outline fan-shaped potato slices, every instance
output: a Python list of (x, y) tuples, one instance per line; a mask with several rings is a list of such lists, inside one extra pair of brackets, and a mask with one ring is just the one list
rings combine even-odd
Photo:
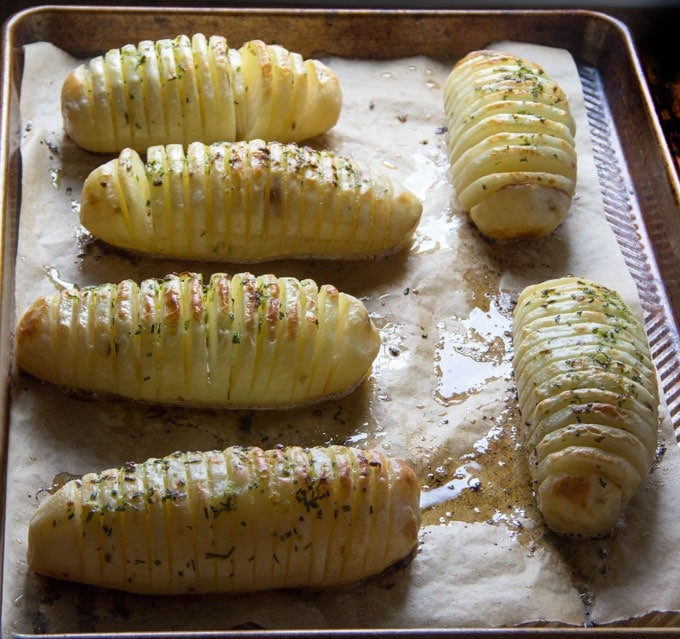
[(647, 342), (644, 326), (617, 293), (599, 284), (579, 278), (565, 277), (526, 287), (519, 297), (513, 319), (514, 370), (532, 477), (538, 504), (548, 526), (559, 533), (595, 536), (607, 533), (617, 522), (649, 471), (658, 444), (658, 415), (659, 395), (656, 373)]
[(125, 149), (118, 157), (94, 169), (85, 182), (81, 196), (80, 220), (96, 236), (113, 245), (146, 254), (183, 259), (252, 262), (283, 258), (356, 259), (390, 255), (408, 244), (420, 220), (423, 205), (417, 197), (389, 177), (333, 153), (290, 144), (252, 140), (247, 142), (204, 144), (195, 141), (186, 148), (176, 145), (150, 147), (145, 163), (134, 149)]
[(350, 393), (367, 375), (380, 347), (380, 337), (361, 301), (328, 285), (318, 287), (314, 281), (245, 273), (230, 276), (216, 272), (205, 287), (200, 274), (184, 273), (135, 283), (130, 280), (78, 290), (66, 290), (36, 300), (20, 320), (16, 334), (16, 354), (18, 365), (34, 376), (61, 386), (153, 402), (221, 407), (280, 408), (311, 403)]
[(447, 119), (450, 173), (460, 204), (483, 234), (494, 239), (537, 237), (548, 234), (562, 222), (570, 207), (576, 184), (577, 159), (574, 142), (575, 125), (565, 93), (537, 64), (506, 53), (490, 50), (472, 51), (456, 64), (447, 78), (444, 91), (444, 106)]
[(175, 453), (162, 459), (155, 458), (71, 480), (41, 504), (29, 524), (28, 557), (30, 569), (47, 576), (144, 594), (223, 593), (246, 592), (276, 588), (342, 586), (379, 573), (410, 554), (416, 545), (420, 522), (419, 483), (414, 473), (404, 462), (375, 451), (333, 446), (304, 449), (296, 447), (268, 450), (234, 447), (222, 451)]
[(80, 146), (93, 152), (118, 152), (127, 146), (142, 151), (152, 145), (176, 143), (185, 145), (197, 140), (206, 142), (262, 138), (284, 142), (305, 140), (323, 133), (335, 125), (340, 113), (342, 98), (338, 77), (319, 60), (304, 59), (297, 53), (257, 40), (247, 42), (238, 49), (231, 49), (223, 36), (196, 34), (126, 45), (109, 51), (77, 67), (64, 81), (61, 92), (61, 106), (66, 133)]

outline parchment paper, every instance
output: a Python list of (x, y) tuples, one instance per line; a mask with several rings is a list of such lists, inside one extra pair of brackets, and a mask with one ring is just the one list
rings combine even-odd
[[(572, 210), (563, 225), (547, 239), (518, 243), (494, 243), (484, 240), (458, 208), (448, 179), (442, 89), (452, 63), (419, 57), (393, 61), (325, 60), (340, 76), (344, 97), (342, 117), (334, 130), (313, 142), (384, 170), (399, 179), (425, 201), (423, 219), (411, 249), (389, 259), (366, 263), (281, 262), (248, 267), (250, 271), (312, 277), (363, 298), (385, 342), (369, 380), (350, 397), (304, 410), (277, 412), (213, 412), (151, 406), (70, 395), (16, 372), (12, 396), (2, 632), (210, 630), (260, 626), (266, 628), (495, 627), (531, 623), (605, 623), (640, 616), (652, 611), (680, 611), (680, 594), (674, 576), (680, 560), (678, 453), (667, 418), (661, 428), (663, 458), (627, 511), (625, 521), (606, 539), (578, 543), (553, 536), (543, 526), (531, 495), (511, 374), (510, 314), (515, 297), (526, 284), (569, 273), (589, 277), (613, 287), (639, 312), (636, 290), (603, 213), (578, 75), (571, 56), (563, 51), (518, 43), (499, 43), (495, 46), (540, 62), (568, 93), (578, 129), (579, 180)], [(25, 556), (27, 522), (54, 482), (64, 477), (184, 450), (202, 450), (233, 445), (316, 445), (330, 442), (380, 448), (410, 461), (423, 483), (423, 522), (419, 548), (412, 560), (368, 581), (342, 590), (274, 592), (232, 597), (200, 596), (170, 599), (135, 596), (49, 580), (28, 573)], [(247, 270), (239, 265), (182, 263), (147, 259), (116, 252), (91, 239), (78, 223), (79, 188), (88, 172), (108, 158), (79, 151), (64, 135), (58, 106), (61, 82), (77, 61), (45, 42), (26, 47), (24, 80), (21, 88), (23, 183), (16, 282), (17, 318), (37, 296), (59, 287), (155, 276), (191, 268), (202, 272)]]

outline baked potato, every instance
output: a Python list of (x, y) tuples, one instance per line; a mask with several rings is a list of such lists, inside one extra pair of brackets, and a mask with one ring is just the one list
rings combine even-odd
[(469, 53), (454, 66), (445, 83), (444, 100), (451, 179), (462, 209), (467, 212), (482, 234), (494, 239), (533, 238), (549, 234), (562, 222), (570, 208), (576, 185), (577, 159), (574, 139), (575, 125), (566, 93), (537, 64), (510, 54), (492, 50), (480, 50)]
[(627, 506), (648, 474), (658, 445), (659, 395), (655, 367), (650, 354), (644, 326), (616, 291), (582, 278), (564, 277), (529, 286), (520, 293), (513, 319), (514, 372), (532, 478), (538, 505), (549, 527), (558, 533), (595, 537), (606, 534), (620, 521)]
[(418, 480), (406, 463), (377, 451), (334, 446), (305, 449), (294, 447), (270, 449), (232, 447), (222, 451), (176, 453), (73, 479), (40, 504), (28, 527), (28, 563), (31, 570), (50, 577), (145, 594), (224, 593), (246, 592), (275, 588), (341, 586), (375, 575), (409, 555), (416, 545), (420, 521)]
[(141, 151), (156, 144), (226, 141), (256, 138), (275, 139), (283, 142), (304, 140), (318, 135), (333, 127), (339, 118), (342, 102), (341, 88), (337, 77), (330, 68), (318, 60), (307, 59), (278, 45), (266, 44), (260, 40), (250, 40), (237, 49), (230, 48), (225, 37), (217, 35), (206, 36), (200, 33), (131, 44), (112, 49), (78, 66), (64, 80), (61, 90), (61, 107), (65, 130), (76, 144), (89, 151), (113, 153), (130, 146)]
[(115, 246), (152, 255), (187, 259), (233, 261), (248, 263), (288, 257), (292, 258), (357, 259), (389, 255), (408, 244), (422, 214), (422, 204), (417, 197), (386, 175), (328, 151), (319, 151), (295, 144), (255, 140), (226, 143), (154, 146), (148, 149), (145, 162), (134, 149), (126, 149), (116, 158), (94, 169), (85, 181), (81, 196), (80, 222), (96, 236)]
[(215, 272), (206, 286), (200, 273), (183, 273), (137, 283), (131, 280), (77, 289), (69, 289), (38, 298), (21, 317), (16, 332), (16, 361), (21, 368), (36, 377), (60, 386), (105, 395), (117, 395), (136, 400), (173, 404), (239, 408), (283, 408), (311, 403), (348, 394), (367, 376), (382, 341), (362, 302), (329, 284), (319, 287), (313, 280), (240, 273), (232, 276)]

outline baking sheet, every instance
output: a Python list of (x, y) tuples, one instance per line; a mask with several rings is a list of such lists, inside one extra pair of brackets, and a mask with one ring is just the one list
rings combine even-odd
[[(613, 621), (659, 609), (676, 610), (678, 593), (671, 588), (677, 543), (673, 529), (677, 452), (673, 445), (630, 509), (626, 524), (611, 539), (582, 545), (559, 542), (537, 525), (517, 437), (517, 417), (510, 374), (509, 313), (514, 296), (525, 283), (572, 271), (615, 286), (638, 308), (636, 290), (605, 217), (576, 68), (563, 51), (529, 49), (567, 89), (577, 115), (580, 175), (574, 209), (564, 226), (551, 239), (511, 248), (483, 241), (455, 206), (446, 176), (441, 89), (451, 63), (421, 57), (369, 64), (338, 58), (328, 60), (344, 82), (345, 106), (339, 126), (315, 143), (352, 155), (396, 174), (425, 201), (425, 215), (411, 252), (371, 266), (369, 278), (365, 265), (278, 263), (257, 268), (330, 281), (364, 299), (382, 333), (385, 345), (370, 381), (348, 400), (292, 413), (200, 413), (73, 398), (19, 374), (12, 404), (4, 609), (5, 631), (38, 632), (198, 629), (216, 629), (247, 625), (271, 628), (394, 627), (489, 627), (547, 620), (573, 624)], [(229, 599), (209, 597), (172, 602), (101, 592), (39, 579), (25, 570), (25, 525), (44, 489), (61, 473), (79, 473), (137, 459), (182, 448), (220, 447), (234, 442), (259, 445), (337, 443), (379, 446), (412, 462), (427, 488), (423, 500), (436, 506), (426, 512), (420, 550), (411, 563), (374, 580), (343, 591), (275, 593)], [(27, 52), (23, 88), (22, 151), (26, 159), (17, 270), (17, 314), (38, 294), (62, 283), (82, 285), (129, 276), (138, 278), (177, 270), (177, 263), (131, 259), (92, 242), (76, 224), (79, 186), (88, 169), (101, 161), (77, 150), (64, 139), (55, 112), (62, 71), (76, 63), (70, 56), (40, 44)], [(668, 422), (664, 431), (668, 444), (673, 436)], [(215, 266), (193, 265), (207, 274)]]

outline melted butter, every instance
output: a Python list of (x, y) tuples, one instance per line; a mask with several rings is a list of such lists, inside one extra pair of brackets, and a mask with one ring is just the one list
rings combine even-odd
[(431, 469), (421, 496), (423, 525), (443, 524), (453, 520), (471, 523), (480, 522), (503, 525), (521, 542), (531, 546), (543, 531), (523, 525), (529, 519), (536, 520), (540, 518), (534, 502), (525, 452), (520, 442), (521, 437), (518, 433), (519, 414), (509, 397), (505, 410), (496, 418), (483, 417), (480, 421), (484, 426), (485, 432), (473, 445), (471, 452), (458, 459), (448, 459)]
[[(424, 200), (429, 191), (442, 180), (446, 180), (446, 168), (442, 166), (441, 157), (437, 154), (426, 154), (418, 152), (411, 155), (414, 165), (414, 169), (403, 182), (404, 186), (412, 192), (422, 200)], [(427, 222), (430, 216), (424, 216), (428, 219), (421, 220), (421, 222)]]
[[(447, 407), (463, 404), (493, 381), (507, 380), (504, 409), (498, 414), (486, 414), (481, 407), (474, 407), (473, 427), (479, 428), (479, 437), (465, 454), (436, 462), (424, 482), (421, 500), (423, 523), (433, 525), (456, 521), (486, 523), (505, 526), (511, 536), (531, 547), (543, 533), (542, 528), (527, 524), (532, 521), (540, 521), (532, 490), (525, 450), (522, 445), (521, 419), (514, 395), (512, 379), (512, 306), (509, 299), (497, 292), (497, 274), (487, 269), (472, 269), (464, 273), (469, 299), (474, 305), (467, 318), (454, 318), (438, 323), (439, 338), (435, 350), (435, 369), (439, 383), (434, 393), (439, 403)], [(446, 418), (441, 427), (448, 427)]]
[(63, 169), (55, 168), (50, 170), (50, 181), (52, 186), (55, 190), (59, 190), (61, 188), (61, 184), (63, 175)]
[[(481, 482), (478, 476), (483, 467), (476, 461), (471, 461), (460, 466), (455, 469), (451, 478), (446, 481), (446, 483), (435, 487), (424, 492), (420, 504), (422, 509), (427, 509), (446, 504), (450, 501), (461, 497), (463, 491), (470, 490), (474, 491), (480, 488)], [(432, 475), (436, 479), (447, 472), (440, 465)], [(447, 510), (447, 516), (451, 519), (452, 513)]]
[(511, 318), (502, 313), (498, 304), (491, 304), (487, 312), (475, 307), (468, 318), (449, 322), (440, 322), (437, 326), (439, 337), (435, 351), (435, 368), (439, 383), (434, 396), (445, 406), (465, 401), (491, 381), (511, 374), (510, 342)]
[(58, 290), (73, 290), (76, 288), (75, 284), (62, 279), (59, 272), (57, 268), (53, 267), (46, 267), (47, 275), (48, 278)]
[(493, 303), (504, 316), (511, 320), (512, 307), (506, 295), (498, 293), (498, 289), (501, 273), (494, 270), (487, 264), (475, 263), (473, 256), (461, 256), (460, 260), (468, 264), (475, 264), (462, 270), (462, 276), (466, 286), (465, 289), (471, 304), (488, 312)]
[(55, 475), (49, 488), (45, 489), (48, 493), (53, 494), (55, 493), (67, 483), (72, 480), (81, 479), (83, 475), (78, 475), (69, 473), (65, 471), (61, 471)]
[(345, 441), (345, 445), (354, 447), (355, 446), (364, 445), (368, 439), (368, 432), (364, 431), (351, 436)]
[(429, 156), (422, 153), (415, 153), (412, 155), (414, 166), (414, 170), (404, 181), (404, 186), (415, 195), (417, 195), (422, 201), (432, 188), (442, 177), (440, 168), (436, 157)]
[(402, 333), (405, 326), (401, 323), (382, 320), (375, 322), (379, 329), (381, 337), (382, 347), (373, 367), (376, 374), (383, 370), (387, 369), (393, 371), (407, 368), (410, 362), (411, 354), (409, 350), (403, 343)]
[(453, 213), (448, 180), (448, 163), (445, 152), (437, 146), (423, 146), (423, 149), (427, 148), (428, 152), (418, 151), (411, 154), (413, 170), (403, 181), (404, 186), (412, 192), (424, 202), (424, 210), (411, 247), (411, 254), (430, 254), (442, 250), (449, 250), (457, 246), (460, 221)]

